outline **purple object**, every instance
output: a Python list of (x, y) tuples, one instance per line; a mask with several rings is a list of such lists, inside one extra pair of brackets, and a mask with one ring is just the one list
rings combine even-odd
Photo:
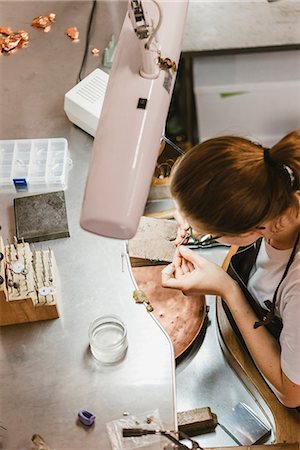
[(86, 410), (83, 410), (83, 409), (78, 412), (78, 417), (79, 419), (84, 425), (89, 426), (93, 425), (94, 422), (96, 418), (96, 416), (92, 413)]

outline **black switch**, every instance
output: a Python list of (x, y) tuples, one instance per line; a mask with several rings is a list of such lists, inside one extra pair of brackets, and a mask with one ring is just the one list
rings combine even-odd
[(137, 108), (140, 109), (146, 109), (147, 101), (147, 99), (145, 98), (139, 98)]

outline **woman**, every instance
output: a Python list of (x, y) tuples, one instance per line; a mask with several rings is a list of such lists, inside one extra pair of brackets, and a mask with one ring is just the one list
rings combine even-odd
[(187, 226), (181, 227), (176, 243), (184, 238), (185, 229), (191, 227), (195, 235), (211, 234), (217, 241), (240, 246), (237, 253), (232, 259), (228, 272), (182, 245), (178, 245), (173, 263), (165, 268), (162, 274), (162, 286), (181, 290), (187, 295), (196, 293), (217, 295), (222, 297), (256, 365), (278, 398), (286, 407), (300, 407), (300, 245), (299, 241), (300, 221), (300, 134), (294, 130), (273, 147), (268, 149), (241, 137), (218, 137), (202, 143), (193, 148), (181, 159), (172, 176), (171, 189), (181, 220)]

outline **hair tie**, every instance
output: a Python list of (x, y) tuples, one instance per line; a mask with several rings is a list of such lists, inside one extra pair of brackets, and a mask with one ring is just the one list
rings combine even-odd
[(264, 159), (265, 163), (272, 167), (276, 166), (276, 162), (272, 159), (269, 152), (271, 151), (269, 150), (271, 149), (263, 147), (265, 148), (263, 148), (264, 154)]
[(287, 165), (283, 164), (283, 167), (284, 169), (288, 174), (290, 181), (291, 188), (293, 188), (295, 183), (295, 175), (292, 169)]
[[(293, 171), (288, 165), (284, 164), (280, 165), (280, 166), (287, 174), (289, 178), (291, 188), (293, 188), (295, 183), (295, 179), (296, 179), (295, 175)], [(268, 148), (263, 148), (264, 154), (264, 160), (266, 164), (272, 167), (276, 167), (277, 166), (276, 162), (272, 159), (269, 152), (271, 150)]]

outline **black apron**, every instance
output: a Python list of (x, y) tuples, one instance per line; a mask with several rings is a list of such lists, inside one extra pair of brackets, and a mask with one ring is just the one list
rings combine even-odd
[[(255, 262), (263, 239), (261, 238), (253, 244), (247, 247), (240, 247), (235, 255), (231, 259), (227, 272), (239, 285), (246, 299), (258, 317), (258, 321), (253, 324), (254, 328), (261, 326), (265, 326), (272, 335), (278, 340), (283, 326), (282, 321), (279, 317), (275, 316), (275, 307), (279, 288), (286, 276), (290, 267), (294, 260), (297, 251), (300, 234), (299, 232), (296, 241), (282, 277), (275, 290), (272, 301), (268, 300), (264, 301), (266, 308), (263, 308), (252, 295), (247, 288), (250, 272)], [(249, 353), (241, 334), (231, 314), (229, 309), (224, 300), (223, 301), (223, 307), (232, 326), (245, 350)], [(296, 409), (300, 412), (300, 407)]]
[[(286, 276), (290, 267), (294, 260), (298, 246), (300, 233), (299, 232), (296, 241), (282, 277), (274, 292), (272, 300), (267, 300), (264, 302), (266, 308), (263, 308), (252, 295), (249, 291), (247, 287), (250, 273), (255, 262), (263, 239), (261, 238), (253, 244), (247, 247), (240, 247), (235, 255), (231, 259), (227, 272), (239, 285), (251, 307), (258, 317), (258, 321), (254, 323), (254, 328), (264, 325), (274, 337), (278, 340), (282, 329), (282, 320), (275, 315), (275, 307), (279, 288)], [(236, 331), (238, 331), (230, 312), (225, 302), (223, 300), (223, 305), (230, 321)], [(240, 333), (237, 334), (241, 337)]]

